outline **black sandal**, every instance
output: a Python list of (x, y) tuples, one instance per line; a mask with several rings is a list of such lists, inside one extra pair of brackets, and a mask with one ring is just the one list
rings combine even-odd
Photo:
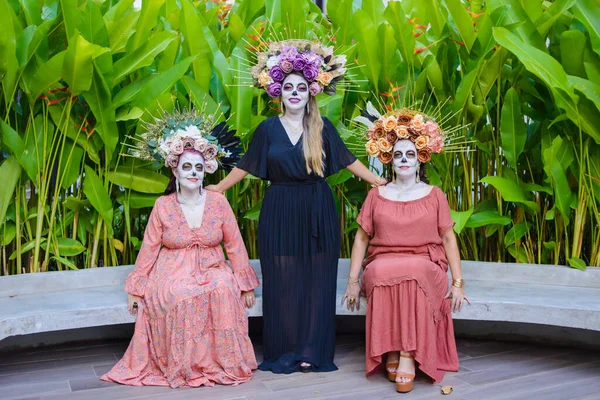
[(308, 365), (300, 365), (300, 371), (304, 373), (307, 373), (312, 372), (312, 364), (308, 363)]

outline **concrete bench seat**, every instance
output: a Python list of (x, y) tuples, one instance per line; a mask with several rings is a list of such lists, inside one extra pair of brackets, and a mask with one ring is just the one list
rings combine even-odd
[[(466, 291), (473, 303), (454, 315), (455, 320), (496, 321), (537, 324), (600, 331), (600, 269), (591, 268), (584, 272), (561, 266), (489, 263), (464, 261), (462, 267), (467, 284)], [(0, 340), (11, 336), (53, 331), (121, 324), (134, 322), (135, 318), (128, 313), (123, 283), (132, 266), (120, 266), (77, 271), (54, 272), (0, 277)], [(350, 260), (342, 259), (339, 265), (337, 288), (337, 315), (354, 315), (365, 314), (366, 300), (362, 297), (360, 312), (352, 313), (340, 304), (346, 285)], [(257, 303), (249, 312), (250, 317), (262, 316), (262, 292), (260, 287), (256, 291)], [(260, 264), (256, 259), (251, 262), (260, 275)]]

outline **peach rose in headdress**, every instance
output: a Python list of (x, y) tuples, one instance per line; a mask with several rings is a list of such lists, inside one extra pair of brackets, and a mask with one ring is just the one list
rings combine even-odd
[(380, 161), (384, 164), (390, 163), (391, 162), (393, 157), (391, 152), (381, 152), (378, 157)]
[(397, 131), (397, 135), (399, 139), (406, 139), (410, 137), (410, 135), (408, 129), (405, 125), (399, 125)]
[(381, 152), (391, 152), (393, 148), (393, 145), (385, 138), (381, 138), (377, 140), (377, 143)]
[(377, 142), (373, 140), (369, 140), (366, 145), (366, 154), (372, 157), (377, 157), (381, 151)]
[(422, 135), (417, 138), (416, 139), (414, 143), (416, 148), (419, 150), (423, 149), (427, 147), (429, 143), (429, 137), (425, 135)]
[(382, 125), (377, 125), (375, 128), (375, 134), (376, 138), (386, 138), (387, 136), (387, 134), (384, 129)]
[(417, 131), (421, 131), (424, 127), (425, 123), (423, 116), (420, 114), (416, 114), (413, 118), (410, 124), (411, 128), (412, 128)]
[(274, 82), (267, 70), (263, 70), (258, 76), (258, 83), (264, 88), (265, 88), (269, 85)]
[(430, 161), (431, 159), (431, 150), (427, 148), (423, 148), (425, 149), (418, 150), (418, 161), (422, 163), (425, 163)]
[(397, 122), (395, 117), (393, 116), (389, 116), (383, 120), (383, 125), (384, 129), (388, 132), (395, 130), (397, 126)]
[(320, 71), (316, 79), (316, 81), (323, 85), (324, 86), (328, 86), (331, 82), (333, 78), (332, 74), (328, 72), (322, 71)]

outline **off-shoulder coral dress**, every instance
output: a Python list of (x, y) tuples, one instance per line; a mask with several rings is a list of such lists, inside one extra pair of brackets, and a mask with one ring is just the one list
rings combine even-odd
[[(241, 291), (248, 291), (258, 286), (259, 282), (249, 260), (234, 214), (227, 200), (222, 194), (207, 191), (202, 225), (198, 228), (190, 228), (175, 194), (160, 197), (156, 202), (147, 225), (143, 243), (134, 268), (125, 283), (125, 290), (129, 293), (143, 298), (137, 316), (134, 335), (126, 352), (120, 361), (100, 379), (130, 385), (152, 385), (176, 387), (222, 384), (235, 385), (248, 381), (257, 365), (252, 344), (248, 336), (247, 315), (241, 296)], [(221, 245), (223, 241), (232, 268), (228, 267)]]
[(366, 323), (366, 374), (370, 375), (383, 368), (384, 354), (393, 351), (412, 351), (419, 368), (436, 382), (441, 381), (446, 371), (458, 371), (458, 358), (450, 309), (450, 299), (444, 299), (448, 288), (447, 261), (442, 239), (443, 234), (453, 226), (447, 199), (439, 188), (433, 187), (430, 193), (424, 197), (413, 201), (393, 201), (382, 196), (377, 187), (370, 191), (358, 217), (358, 223), (370, 237), (368, 256), (363, 265), (362, 289), (368, 300)]

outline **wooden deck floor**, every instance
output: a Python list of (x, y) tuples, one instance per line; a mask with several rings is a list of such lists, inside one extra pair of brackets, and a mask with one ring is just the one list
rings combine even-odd
[[(439, 385), (434, 385), (419, 376), (415, 388), (410, 394), (403, 395), (395, 393), (395, 387), (382, 376), (364, 377), (364, 339), (362, 335), (344, 335), (338, 337), (335, 362), (340, 369), (332, 373), (279, 375), (257, 371), (251, 382), (235, 387), (221, 387), (190, 389), (175, 389), (152, 387), (129, 387), (100, 381), (98, 377), (112, 367), (128, 345), (124, 342), (100, 343), (77, 346), (73, 345), (11, 354), (0, 354), (0, 399), (55, 400), (81, 399), (94, 400), (134, 399), (179, 400), (241, 399), (254, 400), (335, 399), (349, 400), (384, 399), (445, 399), (453, 400), (538, 399), (550, 400), (583, 399), (600, 399), (600, 353), (585, 350), (488, 341), (458, 340), (461, 363), (460, 372), (447, 374), (443, 384), (452, 386), (454, 391), (450, 396), (442, 396)], [(257, 357), (262, 358), (262, 346), (256, 345)]]

